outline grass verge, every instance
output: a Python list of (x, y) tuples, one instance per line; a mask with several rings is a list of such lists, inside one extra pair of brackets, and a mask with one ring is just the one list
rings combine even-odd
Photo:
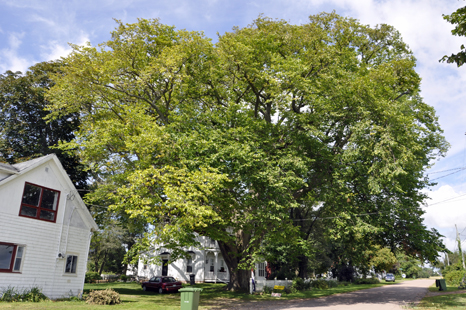
[[(464, 309), (466, 308), (466, 291), (458, 289), (456, 286), (447, 286), (447, 291), (439, 291), (439, 288), (434, 284), (428, 288), (429, 292), (433, 292), (446, 293), (445, 295), (441, 295), (428, 297), (423, 298), (419, 304), (415, 307), (411, 307), (408, 309), (423, 310), (435, 310), (439, 309), (443, 310)], [(447, 294), (450, 292), (458, 292), (457, 294)], [(464, 293), (459, 292), (461, 291)]]
[[(111, 309), (136, 309), (141, 310), (145, 309), (176, 310), (180, 310), (180, 293), (160, 294), (153, 292), (144, 292), (138, 283), (117, 283), (85, 284), (84, 295), (86, 296), (90, 290), (100, 290), (111, 288), (120, 293), (122, 303), (118, 305), (112, 305)], [(219, 308), (227, 308), (232, 304), (250, 301), (257, 301), (274, 300), (278, 298), (267, 295), (262, 295), (258, 294), (252, 295), (236, 292), (225, 291), (225, 284), (202, 283), (195, 286), (203, 289), (200, 298), (200, 305), (199, 309), (205, 310)], [(50, 301), (35, 303), (14, 303), (0, 302), (0, 309), (100, 309), (107, 306), (89, 305), (82, 301), (63, 301)], [(385, 285), (393, 285), (393, 283), (381, 283), (379, 284), (365, 284), (357, 285), (351, 284), (322, 290), (318, 289), (307, 291), (287, 294), (283, 294), (280, 300), (314, 298), (382, 286)]]

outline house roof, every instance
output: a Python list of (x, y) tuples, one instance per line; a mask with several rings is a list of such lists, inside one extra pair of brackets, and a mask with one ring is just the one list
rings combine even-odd
[(55, 154), (51, 154), (44, 156), (40, 157), (24, 162), (11, 165), (0, 163), (0, 170), (8, 175), (4, 177), (0, 177), (0, 187), (4, 184), (9, 182), (19, 176), (25, 174), (39, 166), (49, 161), (53, 161), (58, 167), (68, 186), (71, 191), (70, 194), (73, 194), (75, 200), (80, 213), (86, 220), (86, 221), (90, 226), (91, 230), (96, 231), (98, 227), (91, 215), (86, 206), (79, 195), (74, 185), (66, 172)]
[(6, 173), (10, 173), (17, 174), (18, 172), (18, 170), (14, 167), (8, 164), (2, 163), (0, 163), (0, 171), (2, 171)]

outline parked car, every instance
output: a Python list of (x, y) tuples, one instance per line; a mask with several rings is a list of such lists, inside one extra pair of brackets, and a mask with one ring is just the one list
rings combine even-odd
[(391, 281), (395, 282), (395, 276), (391, 273), (387, 273), (385, 277), (385, 281), (387, 282)]
[(178, 292), (179, 289), (182, 288), (182, 283), (174, 278), (169, 276), (156, 276), (151, 278), (150, 277), (149, 281), (141, 283), (142, 289), (145, 291), (151, 290), (155, 290), (159, 292), (161, 294), (165, 292)]

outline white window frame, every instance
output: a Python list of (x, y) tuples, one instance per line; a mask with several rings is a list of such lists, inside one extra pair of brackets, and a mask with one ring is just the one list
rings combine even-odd
[(265, 279), (266, 271), (266, 263), (264, 262), (260, 263), (259, 262), (257, 267), (258, 272), (258, 277), (264, 277)]

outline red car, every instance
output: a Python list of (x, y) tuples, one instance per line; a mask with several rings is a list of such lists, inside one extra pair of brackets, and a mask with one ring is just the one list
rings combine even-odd
[(182, 282), (178, 281), (172, 277), (168, 276), (156, 276), (151, 278), (148, 282), (145, 282), (141, 283), (142, 289), (145, 291), (151, 290), (155, 290), (159, 292), (161, 294), (165, 292), (178, 292), (179, 289), (182, 288)]

